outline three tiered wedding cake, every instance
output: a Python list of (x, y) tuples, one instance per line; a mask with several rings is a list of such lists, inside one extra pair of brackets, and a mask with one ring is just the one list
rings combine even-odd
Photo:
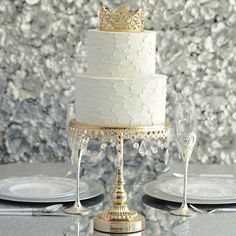
[(76, 88), (75, 92), (76, 108), (76, 118), (80, 123), (110, 126), (133, 126), (156, 125), (163, 124), (165, 120), (166, 88), (166, 76), (159, 74), (155, 74), (156, 32), (143, 30), (143, 10), (141, 9), (135, 13), (128, 12), (127, 7), (120, 7), (117, 11), (111, 12), (103, 8), (100, 13), (100, 25), (99, 30), (88, 30), (88, 67), (87, 72), (79, 75), (75, 80)]

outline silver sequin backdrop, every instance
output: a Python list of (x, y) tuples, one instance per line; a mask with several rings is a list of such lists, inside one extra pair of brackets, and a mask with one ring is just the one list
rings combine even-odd
[[(97, 14), (102, 4), (111, 8), (118, 6), (122, 1), (103, 0), (90, 0), (1, 0), (0, 7), (0, 163), (20, 161), (62, 161), (69, 156), (65, 132), (66, 106), (74, 91), (73, 74), (81, 72), (86, 68), (86, 30), (97, 26)], [(178, 93), (193, 97), (197, 106), (199, 127), (198, 140), (198, 146), (195, 150), (194, 160), (202, 162), (211, 162), (226, 163), (235, 162), (236, 156), (236, 0), (146, 0), (142, 3), (145, 8), (145, 28), (157, 31), (157, 51), (156, 55), (157, 73), (168, 74), (168, 91), (167, 114), (171, 119), (171, 107)], [(132, 0), (128, 2), (130, 6), (141, 2)], [(171, 158), (173, 153), (175, 149), (171, 148)]]

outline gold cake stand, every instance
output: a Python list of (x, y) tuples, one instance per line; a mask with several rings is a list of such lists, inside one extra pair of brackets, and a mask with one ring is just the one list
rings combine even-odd
[(104, 211), (97, 215), (94, 220), (94, 230), (98, 232), (107, 233), (133, 233), (142, 231), (145, 227), (145, 218), (134, 210), (129, 210), (127, 204), (127, 195), (124, 187), (125, 183), (123, 175), (123, 141), (129, 139), (134, 141), (145, 140), (149, 140), (156, 139), (160, 149), (167, 149), (169, 144), (169, 138), (170, 130), (169, 124), (154, 126), (150, 126), (128, 127), (130, 126), (118, 127), (82, 124), (75, 120), (70, 120), (70, 137), (73, 143), (79, 143), (79, 140), (87, 138), (92, 139), (98, 139), (104, 142), (117, 142), (117, 156), (115, 161), (116, 169), (116, 177), (114, 185), (114, 190), (112, 194), (112, 208)]

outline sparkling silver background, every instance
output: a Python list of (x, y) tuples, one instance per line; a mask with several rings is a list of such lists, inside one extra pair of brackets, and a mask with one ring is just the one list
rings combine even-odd
[[(69, 153), (65, 133), (66, 105), (71, 99), (74, 90), (73, 79), (73, 73), (81, 73), (86, 66), (86, 30), (97, 26), (97, 14), (102, 4), (112, 8), (119, 5), (121, 1), (95, 0), (88, 1), (70, 0), (1, 0), (0, 9), (0, 162), (31, 161), (61, 161), (68, 159)], [(143, 4), (146, 12), (146, 29), (157, 30), (157, 73), (168, 74), (168, 100), (167, 115), (171, 118), (171, 106), (175, 103), (177, 92), (194, 98), (199, 114), (199, 121), (198, 146), (195, 150), (194, 160), (204, 162), (230, 163), (236, 159), (236, 37), (236, 0), (145, 0)], [(140, 1), (129, 1), (129, 5), (139, 5)], [(152, 166), (152, 158), (146, 159), (148, 165)], [(171, 157), (176, 156), (172, 154), (176, 149), (171, 147)], [(101, 153), (100, 160), (105, 157)]]

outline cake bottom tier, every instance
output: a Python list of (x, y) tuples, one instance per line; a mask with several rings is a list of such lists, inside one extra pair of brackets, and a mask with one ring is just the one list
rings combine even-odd
[(156, 125), (163, 124), (165, 120), (166, 90), (166, 76), (159, 74), (154, 75), (152, 78), (145, 79), (135, 78), (113, 78), (93, 77), (86, 74), (80, 74), (78, 78), (75, 79), (75, 102), (76, 100), (75, 106), (76, 118), (79, 122), (87, 124), (93, 124), (109, 126), (133, 126)]

